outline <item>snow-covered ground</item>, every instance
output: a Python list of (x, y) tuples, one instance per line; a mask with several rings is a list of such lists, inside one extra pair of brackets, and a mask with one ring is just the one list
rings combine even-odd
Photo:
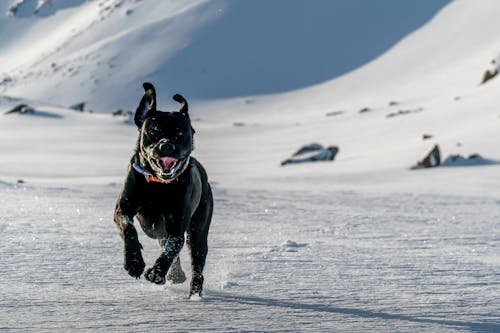
[[(381, 53), (383, 40), (348, 50), (365, 55), (348, 64), (330, 53), (333, 68), (326, 65), (329, 54), (340, 41), (328, 45), (320, 61), (310, 52), (302, 52), (290, 64), (298, 69), (269, 87), (243, 77), (272, 67), (267, 59), (247, 52), (238, 42), (223, 61), (232, 61), (223, 78), (206, 74), (202, 68), (217, 69), (217, 62), (203, 63), (192, 54), (204, 54), (212, 62), (221, 55), (210, 48), (209, 37), (222, 30), (256, 43), (271, 26), (270, 20), (279, 6), (264, 13), (262, 30), (238, 24), (259, 12), (259, 1), (143, 0), (52, 1), (18, 0), (0, 2), (5, 13), (16, 2), (19, 10), (0, 19), (0, 268), (0, 331), (25, 332), (111, 331), (234, 332), (305, 331), (320, 332), (500, 332), (500, 313), (500, 122), (498, 77), (479, 86), (483, 73), (500, 54), (499, 1), (454, 0), (419, 30), (409, 33), (445, 3), (420, 1), (412, 25), (399, 25), (385, 47), (407, 36), (380, 57), (353, 71), (347, 72)], [(157, 83), (160, 109), (177, 107), (168, 101), (173, 90), (186, 94), (196, 134), (194, 155), (205, 165), (215, 192), (215, 212), (210, 234), (204, 298), (200, 302), (187, 300), (187, 285), (161, 287), (130, 278), (122, 268), (122, 243), (111, 217), (137, 136), (137, 129), (124, 117), (109, 114), (117, 108), (134, 109), (140, 98), (143, 79)], [(339, 146), (336, 160), (280, 167), (281, 162), (306, 143)], [(483, 163), (414, 170), (417, 160), (436, 143), (443, 156), (481, 154)], [(365, 1), (331, 1), (317, 1), (317, 7), (304, 12), (310, 19), (320, 12), (349, 13)], [(305, 33), (289, 19), (300, 14), (300, 1), (294, 2), (277, 32)], [(348, 73), (331, 81), (315, 72), (309, 78), (300, 60), (326, 66), (329, 75)], [(383, 0), (377, 10), (403, 21), (407, 12), (390, 0)], [(140, 232), (146, 261), (150, 265), (159, 253), (158, 245)], [(21, 102), (35, 108), (35, 114), (2, 114)], [(175, 67), (192, 63), (194, 70), (176, 85)], [(99, 113), (77, 112), (66, 106), (84, 100)], [(374, 22), (357, 18), (341, 22), (356, 22), (365, 28)], [(124, 53), (125, 48), (142, 51), (137, 56)], [(186, 250), (182, 254), (185, 269), (190, 270)], [(161, 52), (146, 47), (164, 42)], [(203, 86), (210, 86), (204, 99), (200, 92)], [(260, 41), (270, 46), (275, 35)], [(251, 90), (258, 95), (234, 97)], [(385, 25), (380, 31), (394, 30), (394, 26)], [(149, 7), (153, 2), (159, 6), (155, 12)], [(227, 86), (227, 96), (218, 95)], [(292, 87), (301, 89), (280, 93)]]
[[(210, 249), (206, 271), (205, 297), (201, 302), (187, 300), (187, 285), (160, 287), (145, 281), (132, 279), (123, 271), (121, 243), (111, 219), (118, 185), (63, 187), (16, 186), (2, 184), (0, 188), (0, 204), (2, 208), (0, 254), (3, 269), (0, 284), (0, 330), (26, 332), (62, 332), (75, 331), (104, 332), (149, 332), (158, 330), (172, 332), (269, 332), (273, 331), (356, 332), (494, 332), (500, 331), (499, 270), (500, 239), (492, 231), (499, 229), (500, 201), (486, 197), (430, 195), (369, 195), (353, 191), (317, 192), (225, 190), (215, 187), (216, 208), (210, 236)], [(146, 261), (151, 265), (159, 251), (158, 245), (140, 232)], [(189, 267), (185, 252), (182, 256), (185, 269)]]

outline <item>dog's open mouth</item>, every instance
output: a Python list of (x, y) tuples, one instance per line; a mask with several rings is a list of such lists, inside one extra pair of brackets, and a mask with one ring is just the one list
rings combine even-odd
[(171, 173), (174, 169), (174, 168), (177, 164), (179, 160), (175, 158), (169, 157), (162, 157), (158, 159), (158, 163), (164, 173)]
[(169, 180), (175, 178), (181, 174), (187, 166), (189, 162), (189, 157), (180, 159), (171, 157), (159, 157), (157, 158), (153, 158), (149, 159), (151, 167), (158, 178), (165, 180)]

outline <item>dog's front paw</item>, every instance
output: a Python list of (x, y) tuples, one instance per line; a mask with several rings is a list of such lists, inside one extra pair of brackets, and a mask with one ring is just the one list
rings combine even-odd
[(146, 279), (147, 280), (153, 283), (158, 284), (165, 284), (166, 280), (165, 278), (165, 274), (163, 274), (159, 268), (151, 267), (153, 268), (148, 269), (144, 275)]
[(125, 251), (125, 258), (124, 267), (130, 276), (134, 277), (137, 279), (139, 279), (143, 272), (145, 267), (145, 263), (142, 256), (141, 252), (139, 249), (135, 251)]
[(127, 225), (124, 231), (124, 267), (130, 276), (137, 278), (140, 278), (143, 272), (145, 267), (145, 263), (142, 256), (141, 250), (142, 246), (138, 239), (137, 233), (135, 229), (132, 225)]

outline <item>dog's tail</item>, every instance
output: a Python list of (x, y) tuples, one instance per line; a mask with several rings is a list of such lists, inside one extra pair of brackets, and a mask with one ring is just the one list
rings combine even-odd
[(186, 100), (183, 96), (179, 94), (175, 94), (172, 99), (181, 104), (181, 107), (179, 111), (183, 114), (187, 114), (188, 112), (188, 104)]

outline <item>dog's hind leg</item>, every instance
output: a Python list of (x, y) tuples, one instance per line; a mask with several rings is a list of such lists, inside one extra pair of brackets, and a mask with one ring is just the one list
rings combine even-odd
[(171, 266), (168, 272), (166, 277), (168, 281), (170, 281), (174, 284), (180, 284), (185, 282), (187, 278), (183, 270), (182, 269), (179, 258), (177, 258), (177, 259)]
[[(174, 284), (180, 284), (185, 282), (187, 278), (181, 266), (180, 259), (178, 256), (177, 259), (174, 261), (169, 270), (166, 277), (168, 281), (172, 282)], [(165, 248), (166, 240), (167, 239), (160, 239), (159, 242), (163, 250)]]
[(201, 296), (204, 281), (203, 270), (205, 265), (208, 248), (208, 234), (213, 208), (213, 200), (211, 190), (208, 185), (206, 189), (206, 194), (193, 216), (188, 231), (188, 240), (187, 242), (190, 249), (192, 272), (192, 277), (189, 295), (197, 295)]

